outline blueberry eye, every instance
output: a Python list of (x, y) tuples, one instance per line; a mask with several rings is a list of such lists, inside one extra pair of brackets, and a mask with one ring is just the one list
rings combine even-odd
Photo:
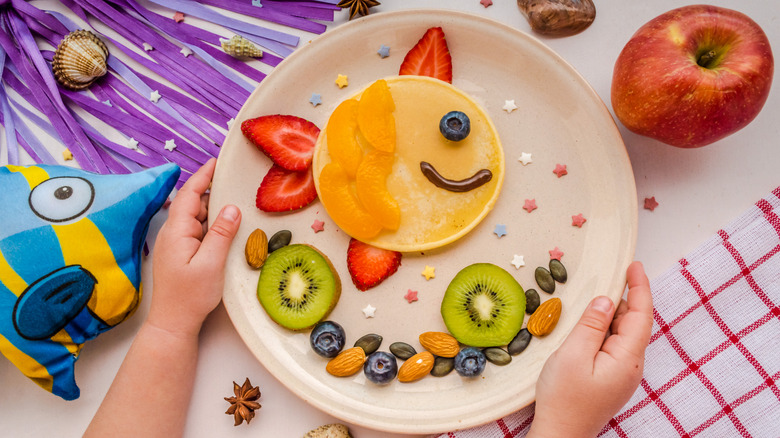
[(29, 199), (29, 203), (33, 212), (43, 219), (52, 222), (62, 222), (74, 219), (84, 214), (92, 204), (94, 197), (94, 188), (90, 182), (85, 179), (77, 177), (55, 177), (41, 183), (32, 190)]
[(439, 128), (442, 135), (449, 140), (454, 141), (458, 141), (462, 140), (468, 136), (470, 132), (470, 119), (466, 114), (460, 111), (452, 111), (441, 117)]

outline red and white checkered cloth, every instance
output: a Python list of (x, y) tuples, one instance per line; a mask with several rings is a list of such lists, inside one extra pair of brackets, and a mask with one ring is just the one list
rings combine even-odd
[[(780, 432), (780, 186), (773, 192), (651, 283), (655, 307), (652, 335), (646, 354), (645, 373), (639, 387), (623, 410), (604, 427), (598, 437), (735, 437), (778, 438)], [(523, 437), (528, 431), (534, 415), (533, 405), (504, 418), (476, 428), (444, 434), (439, 438)]]

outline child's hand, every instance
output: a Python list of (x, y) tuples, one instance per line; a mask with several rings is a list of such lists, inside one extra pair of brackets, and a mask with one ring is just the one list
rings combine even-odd
[(189, 335), (197, 335), (205, 318), (218, 304), (222, 296), (224, 280), (224, 267), (230, 245), (239, 227), (241, 214), (237, 207), (231, 205), (225, 206), (207, 232), (208, 196), (207, 191), (214, 171), (216, 160), (212, 159), (201, 167), (180, 189), (171, 204), (168, 218), (158, 235), (154, 249), (153, 270), (153, 294), (148, 323), (171, 332)]
[[(595, 437), (606, 423), (625, 405), (635, 391), (643, 375), (644, 353), (649, 341), (652, 324), (652, 300), (649, 282), (640, 263), (635, 261), (627, 269), (628, 301), (622, 301), (616, 312), (612, 301), (605, 297), (596, 297), (584, 312), (580, 320), (563, 344), (546, 362), (536, 386), (536, 396), (535, 417), (528, 437)], [(611, 324), (611, 336), (604, 338)]]

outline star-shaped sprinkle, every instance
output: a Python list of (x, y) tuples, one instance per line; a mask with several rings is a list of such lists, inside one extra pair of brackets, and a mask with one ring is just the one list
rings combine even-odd
[(389, 55), (390, 47), (383, 44), (377, 52), (381, 58), (387, 58)]
[(322, 100), (321, 95), (316, 93), (312, 93), (311, 98), (310, 96), (309, 102), (315, 107), (321, 104), (322, 104)]
[(315, 233), (324, 231), (324, 222), (319, 220), (315, 219), (311, 227), (313, 229)]
[(235, 120), (236, 119), (233, 118), (229, 119), (226, 123), (227, 127), (230, 128)]
[(180, 51), (180, 53), (185, 57), (187, 57), (193, 54), (192, 50), (188, 47), (184, 46)]
[(503, 224), (496, 224), (493, 233), (497, 235), (499, 239), (503, 236), (507, 234), (506, 231), (506, 226)]
[(151, 92), (150, 96), (150, 100), (155, 103), (157, 103), (161, 97), (161, 95), (158, 90), (155, 90)]
[(572, 226), (575, 226), (581, 228), (583, 224), (588, 220), (584, 218), (583, 214), (580, 213), (580, 214), (572, 216)]
[(556, 259), (560, 261), (564, 254), (557, 246), (554, 249), (549, 251), (550, 257), (552, 259)]
[(430, 266), (426, 265), (424, 269), (421, 274), (422, 275), (428, 280), (435, 278), (435, 268)]
[(484, 6), (486, 8), (493, 5), (493, 4), (492, 0), (480, 0), (480, 4)]
[(370, 303), (364, 308), (362, 309), (363, 315), (364, 313), (365, 318), (370, 318), (374, 317), (376, 309), (377, 308), (373, 307)]
[(529, 213), (538, 208), (536, 204), (536, 203), (535, 199), (526, 199), (524, 203), (523, 209), (524, 209)]
[(647, 198), (644, 199), (644, 209), (651, 210), (649, 211), (654, 211), (654, 210), (659, 204), (655, 199), (654, 195), (653, 197)]
[(335, 82), (338, 87), (341, 88), (348, 86), (348, 78), (346, 75), (338, 74), (337, 78)]
[(131, 149), (136, 150), (138, 150), (138, 141), (131, 137), (131, 138), (127, 140), (126, 146)]
[(515, 103), (515, 100), (506, 100), (502, 110), (504, 110), (508, 113), (510, 113), (518, 108)]
[(260, 0), (252, 0), (252, 5), (256, 7), (262, 7), (262, 1)]
[(174, 139), (169, 139), (171, 140), (166, 140), (165, 143), (164, 149), (165, 149), (172, 152), (176, 147), (176, 145)]
[(64, 160), (67, 161), (73, 160), (73, 155), (72, 153), (68, 148), (64, 149), (62, 153), (63, 157)]
[(113, 105), (110, 100), (107, 99), (107, 100), (101, 102), (105, 105), (111, 107), (113, 107)]
[(418, 292), (410, 289), (409, 288), (404, 298), (409, 302), (407, 303), (411, 303), (418, 300)]
[(143, 45), (143, 49), (148, 52), (149, 51), (151, 51), (155, 48), (148, 43), (144, 42)]
[(555, 169), (552, 171), (558, 176), (556, 177), (560, 178), (565, 175), (567, 175), (567, 169), (565, 164), (556, 164)]
[(173, 16), (173, 20), (177, 23), (180, 23), (184, 21), (184, 15), (182, 12), (178, 11), (176, 12), (175, 12)]
[(515, 266), (516, 270), (523, 266), (525, 266), (524, 257), (521, 255), (514, 254), (511, 264)]
[(517, 160), (520, 161), (524, 166), (526, 165), (532, 163), (532, 154), (526, 152), (522, 152), (521, 157)]

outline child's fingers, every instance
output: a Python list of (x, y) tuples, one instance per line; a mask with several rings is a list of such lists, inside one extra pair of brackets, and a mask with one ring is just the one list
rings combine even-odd
[(612, 356), (619, 356), (625, 354), (640, 358), (644, 356), (644, 352), (649, 341), (652, 325), (652, 299), (649, 281), (640, 262), (633, 262), (627, 270), (627, 282), (629, 289), (627, 296), (627, 310), (613, 326), (613, 334), (619, 336), (619, 342), (614, 343), (620, 347), (613, 350), (611, 340), (606, 341), (605, 348)]
[(575, 354), (580, 353), (588, 357), (593, 358), (600, 349), (604, 340), (607, 331), (610, 326), (615, 308), (613, 303), (607, 296), (600, 296), (593, 299), (583, 313), (580, 319), (564, 342), (560, 350)]
[(216, 160), (212, 158), (190, 177), (187, 181), (177, 193), (171, 205), (169, 216), (177, 221), (197, 217), (200, 211), (201, 197), (207, 190), (211, 182), (214, 171)]
[(241, 212), (236, 206), (230, 205), (226, 205), (219, 213), (216, 219), (209, 228), (204, 237), (196, 257), (202, 257), (214, 268), (220, 271), (224, 268), (225, 263), (230, 246), (238, 230), (241, 220)]

